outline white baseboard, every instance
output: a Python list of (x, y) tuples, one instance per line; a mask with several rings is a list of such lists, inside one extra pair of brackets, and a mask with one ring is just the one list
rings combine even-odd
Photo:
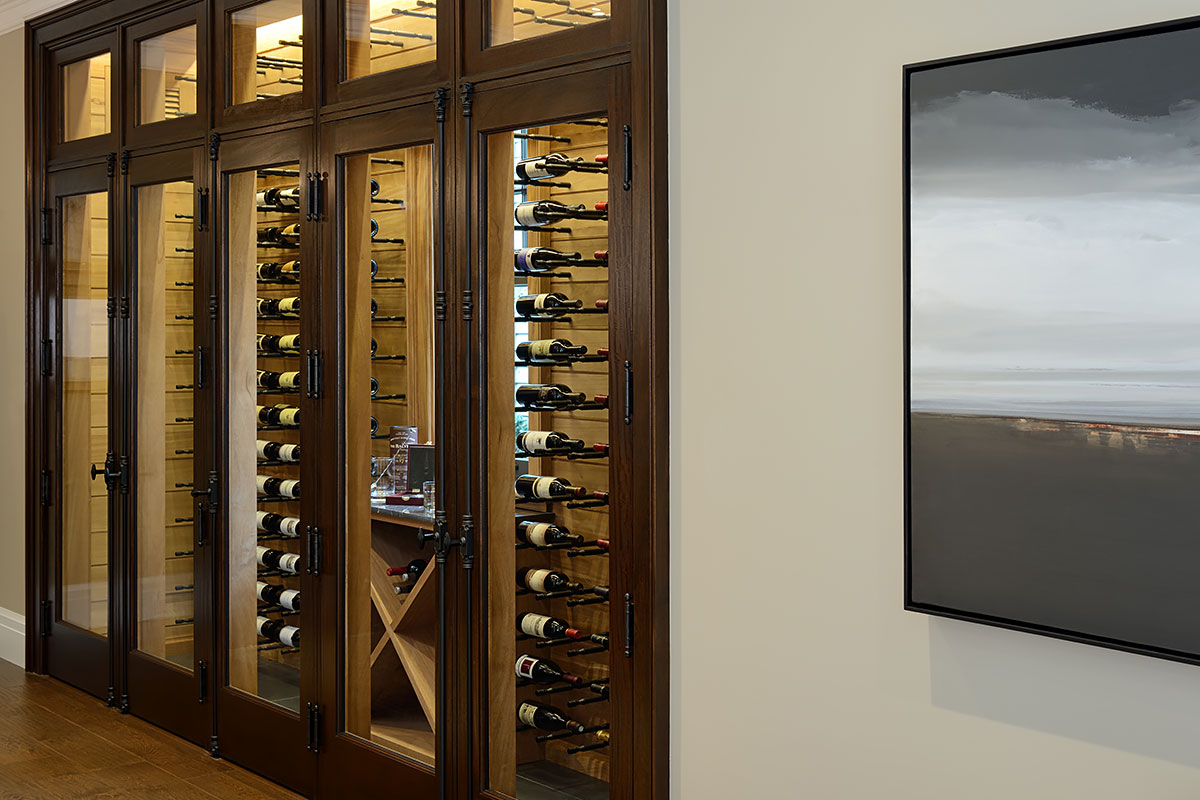
[(0, 608), (0, 658), (23, 668), (25, 664), (25, 632), (26, 628), (24, 616), (4, 608)]

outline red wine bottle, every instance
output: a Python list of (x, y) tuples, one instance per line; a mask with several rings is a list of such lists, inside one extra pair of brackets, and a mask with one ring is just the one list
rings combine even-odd
[(580, 686), (586, 683), (585, 679), (579, 676), (564, 672), (559, 666), (552, 661), (523, 654), (516, 659), (515, 672), (517, 677), (539, 684), (548, 685), (561, 682), (576, 686)]
[(521, 521), (517, 527), (517, 534), (524, 541), (531, 545), (538, 547), (557, 545), (578, 544), (584, 542), (584, 536), (572, 533), (564, 527), (547, 522), (541, 522)]
[(298, 427), (300, 423), (300, 408), (283, 404), (278, 404), (270, 407), (256, 406), (258, 421), (263, 424), (290, 427)]
[(539, 361), (567, 361), (576, 356), (586, 355), (587, 347), (582, 345), (576, 346), (567, 339), (552, 339), (536, 340), (518, 343), (515, 349), (516, 357), (522, 361), (528, 362)]
[(583, 303), (579, 300), (570, 300), (565, 294), (555, 292), (518, 297), (515, 303), (515, 308), (518, 315), (522, 316), (545, 315), (559, 315), (568, 313), (572, 310), (582, 308)]
[(288, 444), (271, 441), (257, 440), (257, 452), (259, 460), (287, 462), (291, 463), (298, 462), (300, 458), (300, 444)]
[(583, 440), (569, 438), (566, 434), (555, 431), (528, 431), (517, 435), (516, 444), (518, 449), (530, 455), (556, 454), (579, 451), (583, 449), (585, 444)]
[(572, 582), (566, 574), (553, 570), (534, 568), (523, 568), (517, 571), (516, 578), (518, 586), (538, 593), (563, 591), (580, 589), (583, 585)]
[(257, 334), (257, 350), (261, 353), (298, 353), (300, 348), (299, 334), (278, 335), (264, 334)]
[(258, 298), (256, 304), (258, 317), (271, 317), (278, 316), (298, 318), (300, 309), (300, 297), (293, 296), (282, 298)]
[(587, 634), (580, 630), (570, 627), (566, 621), (562, 619), (534, 613), (523, 613), (517, 617), (516, 624), (517, 629), (526, 635), (537, 638), (548, 639), (566, 638), (580, 641), (592, 638)]
[(283, 479), (276, 477), (259, 475), (256, 479), (258, 493), (262, 495), (295, 499), (300, 498), (300, 481), (292, 479)]
[(300, 385), (300, 375), (299, 371), (293, 371), (281, 373), (263, 370), (257, 370), (257, 384), (260, 388), (269, 389), (298, 389)]
[(289, 647), (298, 647), (300, 643), (300, 631), (297, 627), (286, 625), (280, 621), (261, 616), (257, 616), (257, 629), (259, 636), (285, 645)]
[(518, 709), (518, 717), (521, 723), (540, 730), (551, 732), (565, 730), (581, 733), (585, 730), (586, 726), (570, 719), (559, 710), (551, 706), (528, 702), (523, 702)]
[(514, 485), (519, 500), (540, 501), (566, 500), (587, 496), (587, 490), (581, 487), (572, 486), (566, 479), (551, 476), (523, 475), (517, 478)]
[(607, 263), (609, 259), (609, 252), (607, 249), (605, 250), (594, 251), (594, 260), (601, 261)]
[(286, 609), (296, 611), (300, 610), (300, 595), (299, 591), (257, 580), (257, 595), (260, 600), (280, 606)]
[(536, 181), (566, 175), (572, 172), (589, 173), (600, 173), (608, 171), (604, 162), (595, 161), (589, 162), (581, 157), (570, 158), (560, 153), (552, 153), (547, 155), (524, 159), (517, 163), (515, 171), (518, 180), (527, 181)]
[[(537, 227), (569, 220), (607, 220), (606, 204), (597, 204), (596, 210), (588, 210), (585, 204), (568, 205), (554, 201), (544, 200), (522, 202), (515, 208), (515, 218), (518, 225), (525, 227)], [(599, 208), (604, 205), (604, 209)]]
[(259, 564), (270, 569), (277, 569), (284, 573), (298, 574), (299, 555), (271, 549), (261, 546), (257, 546), (257, 560)]
[[(258, 530), (273, 533), (277, 533), (290, 536), (298, 535), (300, 523), (299, 518), (287, 516), (269, 512), (256, 511)], [(259, 548), (264, 551), (267, 548)]]
[(535, 385), (519, 385), (514, 393), (518, 405), (529, 407), (568, 407), (580, 404), (586, 401), (586, 394), (572, 392), (568, 386), (560, 384)]
[(414, 581), (421, 575), (427, 564), (426, 560), (422, 559), (415, 559), (407, 565), (403, 567), (391, 567), (387, 568), (386, 573), (389, 577), (399, 577), (404, 581)]

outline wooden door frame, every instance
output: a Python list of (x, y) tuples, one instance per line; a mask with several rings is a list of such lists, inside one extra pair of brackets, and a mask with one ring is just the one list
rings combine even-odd
[[(182, 142), (203, 137), (210, 127), (210, 117), (213, 76), (209, 44), (211, 40), (208, 7), (203, 1), (192, 5), (164, 12), (141, 22), (128, 25), (124, 30), (124, 71), (128, 79), (123, 87), (125, 114), (123, 144), (128, 147), (139, 147)], [(196, 91), (196, 112), (194, 116), (139, 124), (137, 118), (140, 107), (139, 45), (142, 41), (183, 28), (195, 24), (196, 32), (197, 78)]]
[[(312, 793), (316, 775), (316, 753), (308, 749), (308, 721), (303, 710), (305, 699), (313, 703), (317, 698), (318, 644), (320, 640), (319, 616), (311, 603), (302, 605), (301, 623), (308, 646), (301, 649), (301, 712), (293, 718), (289, 711), (229, 686), (228, 650), (229, 638), (226, 611), (230, 608), (227, 545), (229, 537), (228, 425), (225, 412), (214, 414), (216, 448), (213, 463), (221, 479), (218, 522), (213, 526), (215, 574), (214, 611), (214, 695), (220, 708), (211, 751), (307, 796)], [(211, 193), (215, 204), (212, 231), (214, 247), (212, 262), (217, 277), (213, 396), (216, 408), (225, 409), (228, 390), (228, 254), (222, 245), (227, 226), (226, 174), (283, 164), (299, 164), (301, 173), (313, 169), (312, 127), (305, 125), (263, 135), (245, 135), (227, 142), (216, 137), (209, 153), (213, 158)], [(321, 429), (320, 405), (302, 394), (298, 395), (304, 428), (314, 433)], [(302, 224), (301, 256), (318, 252), (316, 225)], [(311, 341), (319, 339), (318, 315), (302, 315), (303, 336)], [(303, 450), (302, 474), (314, 474), (318, 455), (311, 447)], [(312, 280), (301, 286), (302, 306), (315, 307), (315, 287)], [(301, 596), (316, 597), (316, 577), (301, 574)], [(301, 516), (306, 522), (316, 511), (311, 492), (303, 494)], [(305, 181), (300, 180), (302, 208), (308, 203), (308, 191)], [(311, 553), (303, 552), (303, 563), (311, 563)]]
[[(131, 712), (207, 748), (210, 743), (214, 721), (209, 680), (213, 661), (212, 566), (211, 536), (201, 546), (200, 526), (209, 526), (205, 501), (198, 504), (193, 530), (193, 631), (194, 667), (190, 673), (144, 654), (137, 648), (138, 606), (136, 591), (127, 594), (122, 627), (127, 632), (124, 651), (125, 671), (122, 698)], [(195, 147), (137, 157), (122, 162), (125, 191), (124, 224), (128, 270), (126, 291), (132, 322), (127, 328), (129, 375), (138, 373), (139, 344), (136, 326), (138, 311), (137, 249), (138, 233), (136, 188), (191, 179), (197, 191), (193, 225), (193, 308), (195, 345), (212, 351), (208, 288), (213, 278), (210, 255), (210, 227), (199, 228), (201, 220), (207, 221), (200, 206), (209, 204), (209, 163), (204, 149)], [(208, 377), (198, 374), (199, 360), (193, 359), (193, 402), (194, 432), (193, 483), (196, 488), (205, 485), (213, 463), (213, 404), (211, 380), (201, 389)], [(128, 447), (131, 474), (129, 523), (125, 529), (125, 572), (133, 586), (138, 582), (137, 554), (138, 528), (132, 508), (136, 506), (139, 489), (137, 478), (137, 441), (131, 428)], [(129, 389), (129, 420), (138, 419), (139, 398), (134, 386)]]

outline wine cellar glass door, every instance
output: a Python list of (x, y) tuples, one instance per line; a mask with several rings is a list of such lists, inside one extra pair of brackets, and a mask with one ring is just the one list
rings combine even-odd
[(628, 780), (633, 749), (629, 717), (632, 683), (624, 622), (631, 577), (623, 565), (637, 543), (629, 481), (634, 447), (624, 394), (629, 353), (628, 275), (629, 194), (623, 188), (626, 158), (620, 109), (626, 72), (616, 69), (479, 94), (472, 121), (473, 214), (480, 214), (470, 267), (485, 309), (476, 335), (482, 358), (479, 450), (481, 597), (478, 607), (476, 680), (479, 789), (520, 800), (628, 797), (628, 791), (613, 776)]
[(322, 225), (323, 263), (338, 266), (321, 287), (336, 304), (329, 317), (344, 321), (327, 346), (342, 353), (343, 373), (329, 382), (337, 388), (337, 424), (329, 424), (329, 453), (338, 452), (336, 487), (320, 510), (322, 528), (340, 532), (326, 549), (327, 580), (322, 585), (323, 630), (339, 632), (336, 645), (323, 648), (321, 707), (328, 710), (328, 741), (321, 743), (320, 793), (329, 796), (387, 796), (436, 797), (445, 774), (444, 721), (446, 570), (431, 545), (436, 509), (443, 509), (447, 490), (441, 467), (447, 409), (439, 359), (445, 322), (435, 319), (435, 295), (444, 288), (443, 123), (438, 121), (432, 99), (419, 107), (325, 125), (321, 171), (330, 175), (335, 211)]
[(53, 407), (46, 409), (47, 429), (43, 492), (51, 497), (49, 521), (49, 596), (44, 599), (48, 634), (45, 640), (46, 672), (114, 704), (116, 679), (110, 644), (113, 628), (110, 566), (117, 563), (115, 533), (119, 529), (128, 473), (121, 445), (118, 350), (120, 319), (115, 312), (121, 278), (115, 265), (111, 224), (114, 193), (111, 166), (99, 165), (49, 175), (47, 182), (48, 219), (44, 223), (49, 242), (46, 262), (57, 266), (48, 289), (47, 323), (41, 344), (42, 370)]
[(208, 494), (212, 471), (212, 349), (209, 299), (214, 291), (208, 257), (211, 234), (206, 154), (196, 148), (129, 159), (124, 186), (128, 277), (131, 390), (129, 422), (131, 513), (125, 550), (131, 590), (127, 603), (128, 654), (124, 685), (130, 711), (206, 747), (209, 743), (213, 724), (210, 698), (212, 505)]
[(317, 724), (315, 685), (319, 636), (314, 590), (321, 572), (319, 533), (314, 519), (319, 489), (321, 408), (328, 386), (322, 382), (317, 283), (320, 279), (313, 206), (319, 199), (310, 164), (310, 131), (306, 129), (220, 142), (215, 189), (219, 194), (217, 327), (221, 406), (217, 465), (222, 526), (218, 574), (219, 713), (216, 747), (221, 754), (297, 791), (311, 793), (314, 778)]

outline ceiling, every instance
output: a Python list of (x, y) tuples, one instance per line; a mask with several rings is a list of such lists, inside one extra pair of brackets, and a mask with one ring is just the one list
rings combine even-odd
[(26, 20), (31, 19), (43, 13), (68, 4), (71, 0), (0, 0), (0, 34), (8, 33), (23, 26)]

